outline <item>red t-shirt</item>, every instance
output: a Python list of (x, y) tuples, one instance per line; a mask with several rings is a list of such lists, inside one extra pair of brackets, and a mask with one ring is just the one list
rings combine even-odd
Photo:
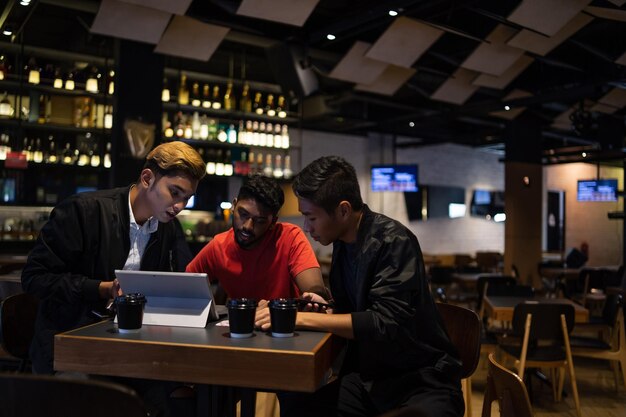
[(217, 280), (230, 298), (242, 298), (265, 299), (297, 297), (301, 295), (293, 278), (303, 271), (310, 268), (319, 268), (319, 264), (309, 242), (300, 227), (287, 223), (276, 223), (266, 234), (258, 245), (251, 249), (243, 249), (236, 243), (233, 228), (215, 236), (198, 254), (189, 264), (186, 269), (187, 272), (202, 272), (207, 273), (211, 281)]

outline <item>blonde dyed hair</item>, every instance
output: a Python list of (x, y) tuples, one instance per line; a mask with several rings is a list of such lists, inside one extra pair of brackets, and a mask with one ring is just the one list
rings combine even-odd
[(206, 166), (202, 158), (194, 148), (184, 142), (176, 141), (161, 144), (155, 148), (147, 155), (144, 167), (166, 176), (173, 175), (175, 171), (180, 171), (197, 180), (202, 179), (206, 173)]

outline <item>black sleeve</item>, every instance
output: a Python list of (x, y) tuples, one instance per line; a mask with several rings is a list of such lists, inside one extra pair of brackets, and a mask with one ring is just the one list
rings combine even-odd
[(85, 231), (86, 223), (84, 202), (76, 199), (69, 199), (57, 206), (52, 212), (49, 220), (44, 226), (22, 272), (22, 285), (24, 290), (42, 299), (49, 299), (56, 304), (67, 305), (74, 305), (82, 302), (82, 300), (95, 301), (99, 299), (98, 287), (101, 281), (92, 279), (80, 273), (75, 273), (72, 265), (85, 258)]

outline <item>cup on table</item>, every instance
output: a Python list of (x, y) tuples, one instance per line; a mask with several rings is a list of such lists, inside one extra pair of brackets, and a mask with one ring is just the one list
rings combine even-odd
[(115, 303), (117, 315), (118, 328), (120, 333), (130, 333), (137, 332), (141, 329), (143, 320), (144, 308), (147, 301), (144, 295), (140, 293), (129, 293), (115, 298)]
[(298, 300), (293, 298), (278, 298), (270, 301), (269, 305), (271, 324), (271, 333), (273, 337), (293, 337), (295, 328), (298, 305)]
[(230, 336), (233, 338), (247, 338), (253, 336), (254, 325), (257, 303), (257, 301), (253, 299), (244, 298), (228, 299), (227, 305), (230, 330)]

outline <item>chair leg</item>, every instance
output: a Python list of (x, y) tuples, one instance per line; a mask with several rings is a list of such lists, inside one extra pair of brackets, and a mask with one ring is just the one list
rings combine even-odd
[(561, 368), (555, 369), (555, 371), (558, 371), (558, 386), (556, 387), (555, 396), (555, 400), (556, 402), (560, 402), (562, 400), (562, 396), (564, 384), (565, 374), (565, 370), (562, 366)]
[(559, 394), (561, 387), (561, 376), (560, 378), (561, 373), (559, 372), (559, 368), (550, 368), (551, 386), (552, 386), (553, 398), (554, 401), (557, 402), (561, 399), (559, 399)]
[(472, 417), (472, 406), (471, 408), (472, 400), (472, 390), (471, 377), (469, 377), (461, 380), (465, 403), (465, 412), (464, 417)]
[(569, 339), (569, 335), (567, 331), (567, 327), (565, 317), (562, 313), (561, 315), (561, 326), (563, 334), (567, 362), (572, 388), (577, 414), (578, 417), (581, 417), (581, 413), (580, 402), (577, 387), (576, 379), (573, 362), (572, 354)]
[(609, 361), (611, 369), (613, 372), (614, 379), (615, 385), (615, 391), (618, 392), (619, 390), (619, 383), (620, 363), (617, 361), (611, 360)]

